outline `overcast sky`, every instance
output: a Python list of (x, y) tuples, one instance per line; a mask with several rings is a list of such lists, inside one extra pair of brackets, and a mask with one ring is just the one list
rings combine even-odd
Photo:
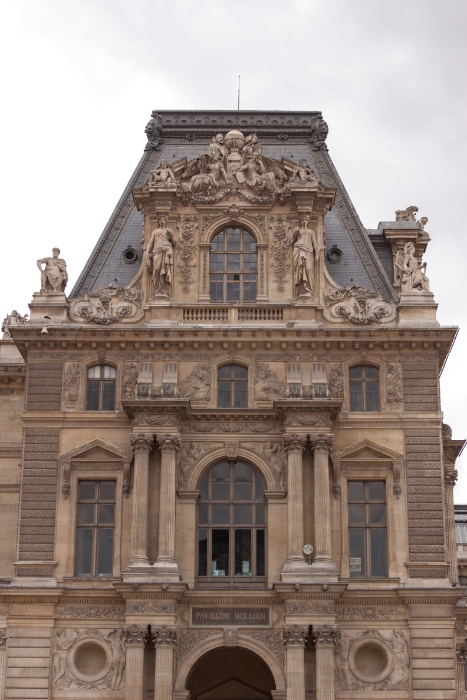
[[(0, 277), (0, 320), (14, 308), (24, 314), (40, 279), (35, 260), (50, 254), (52, 246), (58, 245), (69, 266), (70, 291), (142, 154), (145, 142), (144, 128), (153, 109), (236, 109), (238, 74), (242, 76), (241, 109), (321, 110), (330, 128), (327, 142), (333, 159), (365, 226), (375, 228), (380, 220), (393, 220), (395, 209), (418, 205), (420, 215), (430, 218), (426, 229), (433, 238), (425, 257), (441, 324), (462, 326), (442, 378), (442, 398), (445, 420), (453, 429), (453, 438), (467, 438), (466, 398), (467, 390), (466, 218), (467, 116), (465, 68), (467, 64), (467, 4), (465, 0), (219, 0), (5, 0), (0, 4), (1, 34), (0, 49), (2, 104), (0, 115), (3, 265)], [(458, 463), (460, 473), (455, 501), (467, 503), (467, 451)]]

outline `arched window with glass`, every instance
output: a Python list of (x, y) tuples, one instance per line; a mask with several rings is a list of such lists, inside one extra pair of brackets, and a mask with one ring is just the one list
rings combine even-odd
[(249, 231), (241, 227), (227, 227), (214, 236), (212, 240), (210, 258), (210, 296), (211, 302), (220, 303), (252, 303), (256, 301), (257, 289), (257, 254), (255, 238)]
[(252, 581), (264, 584), (266, 575), (266, 506), (264, 482), (259, 472), (248, 464), (242, 462), (224, 461), (210, 468), (204, 475), (200, 484), (200, 497), (198, 507), (198, 555), (197, 570), (199, 584), (216, 582), (222, 585), (233, 586)]
[(116, 378), (116, 368), (108, 365), (97, 365), (88, 368), (87, 373), (86, 402), (86, 410), (97, 411), (115, 411)]
[(230, 364), (221, 366), (218, 370), (218, 408), (248, 408), (248, 369), (242, 365)]

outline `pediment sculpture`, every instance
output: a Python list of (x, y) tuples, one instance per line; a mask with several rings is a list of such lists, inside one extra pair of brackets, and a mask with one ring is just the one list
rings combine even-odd
[(144, 294), (140, 285), (121, 288), (114, 284), (110, 284), (99, 288), (81, 297), (69, 300), (69, 314), (72, 320), (80, 324), (93, 322), (102, 325), (109, 325), (125, 319), (135, 319), (141, 306)]
[(362, 326), (377, 322), (389, 322), (394, 320), (397, 312), (395, 303), (391, 300), (384, 299), (377, 293), (352, 282), (348, 287), (340, 287), (327, 285), (324, 292), (325, 307), (323, 314), (330, 322), (339, 320)]

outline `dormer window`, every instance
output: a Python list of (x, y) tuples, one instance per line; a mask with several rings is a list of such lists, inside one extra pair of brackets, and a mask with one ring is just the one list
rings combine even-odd
[(252, 303), (256, 301), (257, 289), (257, 261), (256, 242), (252, 234), (244, 228), (227, 227), (213, 237), (210, 258), (210, 296), (211, 302), (220, 303)]

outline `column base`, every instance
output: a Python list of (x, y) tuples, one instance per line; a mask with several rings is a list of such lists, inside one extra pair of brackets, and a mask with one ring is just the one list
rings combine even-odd
[(158, 581), (165, 582), (177, 582), (181, 580), (181, 576), (176, 559), (172, 558), (158, 557), (151, 568)]
[(338, 572), (334, 563), (331, 558), (320, 559), (316, 558), (311, 565), (307, 564), (304, 559), (299, 559), (287, 560), (281, 573), (281, 581), (293, 583), (298, 582), (302, 583), (325, 582), (338, 582)]

